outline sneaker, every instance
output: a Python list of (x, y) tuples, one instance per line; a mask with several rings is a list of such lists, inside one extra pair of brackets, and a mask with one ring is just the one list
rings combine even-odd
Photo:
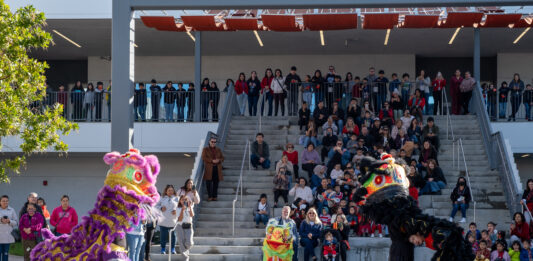
[(161, 254), (163, 255), (167, 254), (166, 253), (165, 249), (161, 249)]
[(189, 257), (189, 250), (187, 250), (181, 253), (186, 257)]
[(380, 232), (379, 237), (380, 238), (384, 237), (383, 236)]
[(449, 222), (454, 222), (454, 219), (451, 217), (449, 217), (448, 221), (449, 219)]
[(467, 220), (463, 217), (460, 221), (460, 223), (465, 223), (466, 221)]
[(373, 232), (370, 237), (372, 238), (376, 236), (375, 235)]
[(178, 253), (174, 250), (176, 249), (172, 249), (171, 253), (173, 254), (177, 254)]

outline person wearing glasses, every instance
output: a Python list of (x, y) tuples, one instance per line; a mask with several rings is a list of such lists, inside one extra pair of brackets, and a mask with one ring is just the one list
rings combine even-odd
[(321, 233), (323, 227), (315, 209), (316, 208), (310, 208), (306, 216), (305, 220), (301, 223), (299, 232), (300, 236), (300, 243), (304, 248), (304, 261), (312, 260), (316, 260), (315, 252), (314, 250), (318, 245), (318, 239)]
[(223, 180), (222, 165), (224, 158), (222, 151), (216, 145), (217, 140), (215, 137), (211, 137), (209, 142), (209, 146), (204, 148), (202, 152), (202, 159), (204, 163), (204, 179), (206, 182), (207, 191), (208, 195), (208, 201), (217, 201), (218, 191), (218, 186), (219, 182)]

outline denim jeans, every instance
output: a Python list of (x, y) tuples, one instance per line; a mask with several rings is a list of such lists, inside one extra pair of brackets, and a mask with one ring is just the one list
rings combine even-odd
[(296, 239), (298, 238), (294, 239), (293, 244), (293, 249), (294, 253), (293, 256), (292, 261), (298, 261), (298, 239)]
[(430, 94), (425, 92), (423, 93), (426, 105), (424, 107), (424, 113), (422, 114), (427, 115), (429, 114), (429, 98)]
[(451, 217), (454, 218), (458, 210), (460, 209), (461, 213), (463, 218), (466, 218), (466, 210), (467, 210), (469, 206), (466, 202), (465, 204), (460, 203), (456, 204), (454, 202), (451, 214)]
[(144, 235), (138, 235), (126, 234), (126, 238), (128, 249), (128, 256), (132, 261), (139, 260), (140, 260), (139, 255), (140, 257), (141, 248), (143, 245), (144, 239)]
[(184, 112), (185, 106), (183, 105), (177, 105), (177, 120), (179, 121), (183, 121), (184, 119)]
[(249, 115), (254, 116), (258, 115), (257, 114), (257, 106), (259, 98), (259, 96), (248, 96), (248, 107)]
[(237, 95), (237, 100), (239, 107), (240, 114), (243, 115), (245, 114), (246, 106), (246, 104), (247, 94), (243, 92), (242, 94)]
[(260, 157), (254, 154), (252, 154), (251, 157), (251, 163), (254, 168), (257, 168), (258, 165), (261, 165), (263, 169), (269, 169), (270, 167), (270, 160), (268, 159), (264, 159), (266, 160), (261, 163), (259, 162), (260, 158)]
[(500, 118), (504, 118), (506, 117), (507, 103), (508, 102), (500, 102), (499, 105), (499, 116)]
[(138, 118), (138, 114), (139, 115), (141, 120), (144, 121), (146, 120), (146, 106), (144, 105), (142, 106), (137, 106), (137, 111), (135, 115), (135, 120), (139, 119)]
[(10, 244), (0, 244), (0, 261), (8, 261), (9, 252)]
[(273, 95), (269, 94), (264, 94), (263, 99), (262, 97), (261, 110), (261, 115), (264, 115), (265, 99), (268, 103), (268, 107), (269, 105), (268, 112), (268, 116), (272, 116), (273, 100)]
[(411, 90), (407, 89), (403, 89), (402, 87), (401, 93), (401, 97), (402, 103), (405, 105), (403, 106), (407, 106), (409, 98), (409, 91)]
[(434, 181), (430, 182), (427, 182), (425, 186), (420, 190), (419, 195), (427, 194), (431, 192), (437, 192), (444, 188), (446, 186), (444, 182), (440, 181)]
[(173, 117), (174, 103), (166, 103), (164, 104), (165, 112), (165, 120), (168, 122), (173, 121)]
[(530, 119), (531, 109), (531, 105), (528, 103), (524, 103), (525, 109), (525, 115), (526, 119)]
[(318, 141), (316, 137), (312, 136), (313, 137), (305, 136), (304, 141), (303, 139), (303, 144), (301, 145), (304, 145), (306, 147), (310, 142), (314, 144), (315, 147), (319, 146), (318, 145)]
[(312, 101), (313, 93), (311, 92), (304, 92), (303, 95), (303, 102), (304, 100), (307, 104), (309, 109), (310, 108), (312, 107)]
[(268, 223), (269, 216), (264, 214), (260, 214), (256, 213), (255, 216), (254, 220), (257, 226), (261, 221), (266, 227), (267, 221)]
[(301, 238), (300, 242), (304, 247), (304, 259), (305, 261), (309, 261), (311, 258), (315, 256), (314, 248), (319, 245), (317, 239), (312, 240), (307, 237), (304, 238)]
[[(172, 228), (160, 226), (160, 230), (161, 236), (160, 234), (161, 240), (160, 238), (161, 244), (161, 251), (163, 251), (166, 249), (166, 245), (168, 241), (169, 234), (169, 230), (172, 229)], [(171, 251), (175, 249), (175, 246), (176, 238), (174, 230), (171, 234), (171, 238), (170, 240), (169, 247), (171, 250)]]

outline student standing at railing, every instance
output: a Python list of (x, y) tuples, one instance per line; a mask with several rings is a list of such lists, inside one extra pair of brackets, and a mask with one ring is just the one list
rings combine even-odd
[(391, 81), (390, 81), (388, 90), (392, 97), (392, 94), (396, 89), (399, 93), (401, 90), (401, 82), (398, 78), (398, 77), (397, 73), (392, 73), (391, 77)]
[(444, 114), (443, 107), (442, 109), (443, 104), (443, 100), (442, 92), (445, 91), (446, 81), (443, 77), (441, 72), (438, 72), (436, 77), (433, 81), (432, 84), (433, 90), (434, 104), (433, 111), (433, 115), (437, 115), (438, 110), (442, 114)]
[(188, 110), (187, 115), (187, 121), (192, 121), (193, 119), (194, 113), (195, 107), (194, 109), (195, 99), (195, 88), (194, 83), (189, 83), (189, 87), (187, 90), (187, 95), (186, 93), (187, 99), (187, 106)]
[(384, 70), (380, 70), (378, 74), (378, 78), (374, 79), (374, 83), (378, 89), (377, 98), (377, 102), (375, 108), (382, 108), (383, 104), (386, 102), (387, 98), (387, 85), (389, 82), (388, 78), (386, 78), (384, 74), (385, 74)]
[(520, 78), (519, 74), (515, 73), (513, 77), (513, 79), (509, 84), (510, 92), (511, 90), (510, 97), (512, 113), (511, 116), (508, 121), (512, 121), (510, 120), (516, 121), (516, 113), (517, 113), (520, 106), (522, 93), (524, 89), (524, 83)]
[(489, 115), (492, 121), (495, 121), (497, 116), (496, 115), (497, 103), (498, 95), (498, 91), (496, 87), (493, 83), (490, 83), (488, 89), (487, 99), (488, 105), (488, 109)]
[(271, 68), (267, 68), (265, 72), (264, 78), (262, 79), (261, 86), (261, 94), (262, 92), (264, 98), (263, 99), (261, 105), (261, 116), (265, 115), (264, 114), (265, 100), (268, 101), (268, 116), (272, 116), (273, 100), (274, 96), (271, 88), (271, 84), (273, 79), (273, 73)]
[(185, 89), (183, 89), (183, 83), (178, 83), (178, 88), (176, 92), (176, 96), (177, 116), (177, 121), (179, 122), (183, 122), (184, 120), (184, 113), (186, 102), (186, 94), (187, 94)]
[(87, 84), (87, 91), (85, 92), (84, 99), (84, 112), (86, 120), (87, 121), (94, 121), (94, 108), (95, 92), (94, 87), (92, 83)]
[(237, 100), (239, 107), (240, 115), (244, 117), (246, 107), (246, 103), (248, 88), (246, 81), (245, 75), (242, 71), (239, 75), (238, 79), (235, 84), (235, 91), (237, 96)]
[(285, 83), (288, 89), (288, 115), (290, 116), (295, 116), (298, 110), (298, 91), (300, 87), (301, 80), (300, 78), (296, 73), (297, 68), (294, 66), (292, 66), (289, 74), (286, 76)]
[(208, 197), (208, 201), (216, 201), (218, 194), (218, 187), (219, 181), (223, 181), (222, 164), (224, 157), (222, 151), (216, 146), (217, 138), (211, 137), (209, 142), (209, 146), (204, 148), (202, 152), (202, 159), (204, 163), (204, 174), (203, 178), (206, 182), (207, 191)]
[(409, 78), (410, 77), (409, 74), (405, 73), (402, 76), (402, 80), (400, 85), (401, 87), (401, 95), (402, 103), (405, 105), (403, 106), (407, 105), (410, 95), (412, 90), (411, 89), (412, 85)]
[(352, 85), (351, 83), (347, 86), (351, 86), (351, 91), (352, 99), (356, 99), (358, 105), (361, 104), (361, 100), (363, 88), (362, 83), (359, 76), (356, 76)]
[(106, 97), (108, 113), (108, 121), (111, 121), (111, 79), (109, 82), (109, 86), (107, 87), (105, 93), (106, 91)]
[(77, 81), (75, 85), (71, 91), (71, 103), (73, 103), (73, 109), (72, 120), (77, 121), (82, 120), (83, 116), (83, 106), (85, 91), (80, 81)]
[(146, 89), (144, 83), (140, 83), (139, 85), (139, 89), (135, 91), (135, 105), (137, 109), (136, 108), (135, 116), (135, 120), (137, 120), (139, 115), (141, 117), (140, 118), (143, 122), (146, 121), (146, 112), (147, 98), (147, 94)]
[(165, 117), (166, 122), (170, 122), (173, 121), (173, 114), (175, 98), (175, 93), (176, 89), (172, 86), (172, 82), (168, 81), (166, 85), (163, 89), (164, 97)]
[(261, 83), (258, 78), (257, 75), (256, 71), (252, 71), (251, 73), (251, 77), (247, 80), (248, 92), (248, 111), (250, 116), (256, 116), (257, 114), (257, 108), (258, 102), (260, 95)]
[[(315, 94), (315, 105), (319, 106), (318, 105), (319, 102), (324, 100), (326, 89), (324, 86), (325, 79), (324, 79), (320, 70), (316, 70), (311, 80), (313, 84), (313, 90)], [(315, 107), (314, 109), (313, 107), (313, 113), (314, 111)]]
[(313, 85), (311, 82), (311, 77), (310, 75), (306, 75), (305, 79), (300, 88), (301, 88), (302, 94), (302, 98), (303, 102), (305, 102), (310, 106), (312, 105), (313, 89)]
[(216, 82), (211, 82), (210, 87), (208, 90), (209, 98), (209, 103), (211, 108), (212, 114), (212, 120), (214, 121), (218, 121), (219, 114), (218, 113), (218, 107), (220, 99), (220, 92)]
[(159, 119), (160, 102), (161, 98), (161, 88), (157, 83), (155, 79), (152, 79), (150, 88), (151, 94), (151, 103), (152, 115), (151, 120), (154, 121), (158, 121)]
[[(425, 71), (421, 69), (419, 76), (417, 77), (416, 84), (417, 89), (419, 89), (424, 98), (424, 99), (427, 104), (430, 94), (430, 90), (429, 86), (431, 85), (431, 81), (429, 77), (425, 75)], [(422, 108), (425, 110), (423, 110), (424, 114), (428, 114), (428, 108), (427, 110), (428, 105), (426, 108)]]
[(503, 81), (498, 91), (499, 91), (498, 101), (499, 103), (499, 118), (501, 119), (505, 119), (507, 110), (508, 96), (510, 89), (508, 86), (507, 82)]
[(201, 85), (201, 97), (200, 95), (201, 101), (201, 121), (205, 121), (204, 122), (208, 121), (209, 98), (208, 96), (209, 96), (208, 90), (210, 87), (210, 82), (208, 78), (204, 78)]
[(103, 83), (101, 82), (97, 82), (97, 86), (95, 92), (95, 100), (94, 104), (95, 108), (95, 117), (96, 121), (100, 122), (102, 118), (102, 109), (104, 94)]
[(59, 88), (59, 92), (55, 95), (57, 96), (56, 99), (57, 103), (61, 104), (63, 107), (63, 114), (62, 114), (64, 118), (67, 118), (68, 112), (68, 92), (65, 91), (65, 89), (64, 85), (60, 85)]
[(525, 109), (525, 116), (527, 121), (532, 121), (531, 116), (530, 118), (531, 112), (531, 106), (533, 106), (533, 89), (531, 84), (527, 84), (526, 86), (526, 90), (524, 91), (523, 98), (523, 102)]
[(460, 86), (463, 79), (461, 76), (461, 72), (457, 68), (454, 75), (451, 79), (450, 90), (450, 94), (452, 105), (452, 114), (459, 115), (461, 111), (461, 105), (460, 90), (459, 86)]
[(278, 107), (282, 106), (281, 107), (281, 116), (285, 116), (285, 99), (287, 95), (287, 88), (285, 85), (285, 76), (284, 78), (280, 69), (276, 69), (275, 72), (274, 78), (272, 82), (271, 88), (272, 88), (274, 94), (274, 98), (275, 108), (274, 115), (277, 116), (278, 114)]

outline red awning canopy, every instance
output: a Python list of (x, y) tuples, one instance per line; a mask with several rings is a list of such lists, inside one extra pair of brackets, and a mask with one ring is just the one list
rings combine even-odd
[(403, 23), (401, 25), (402, 28), (433, 28), (438, 26), (439, 15), (405, 15), (405, 19)]
[(154, 28), (161, 31), (186, 31), (185, 26), (182, 24), (176, 24), (175, 21), (174, 17), (168, 16), (141, 16), (142, 21), (147, 27)]
[(201, 15), (199, 16), (183, 16), (181, 17), (185, 25), (185, 26), (190, 27), (193, 29), (191, 30), (200, 31), (224, 31), (224, 29), (222, 25), (217, 25), (215, 22), (215, 16), (209, 15), (205, 16)]
[(468, 27), (473, 27), (475, 23), (476, 24), (479, 24), (483, 16), (483, 13), (477, 12), (450, 12), (452, 13), (448, 13), (448, 15), (445, 21), (443, 21), (440, 25), (441, 28), (447, 28)]
[(532, 27), (533, 23), (531, 18), (525, 18), (521, 19), (515, 24), (513, 28), (521, 28)]
[(259, 30), (260, 28), (258, 25), (258, 19), (256, 18), (225, 18), (225, 22), (227, 30)]
[(262, 15), (261, 17), (264, 26), (273, 31), (287, 32), (296, 31), (302, 31), (302, 30), (298, 23), (297, 23), (294, 15)]
[(481, 24), (481, 27), (508, 27), (510, 23), (511, 24), (514, 24), (521, 20), (522, 15), (520, 14), (487, 14), (486, 17), (485, 22)]
[(395, 13), (384, 13), (382, 14), (365, 14), (364, 17), (363, 25), (363, 29), (391, 29), (396, 25), (398, 24), (398, 20), (399, 14)]
[(357, 29), (357, 14), (310, 14), (306, 15), (303, 15), (304, 24), (304, 28), (314, 31), (323, 30), (334, 30), (353, 29)]

